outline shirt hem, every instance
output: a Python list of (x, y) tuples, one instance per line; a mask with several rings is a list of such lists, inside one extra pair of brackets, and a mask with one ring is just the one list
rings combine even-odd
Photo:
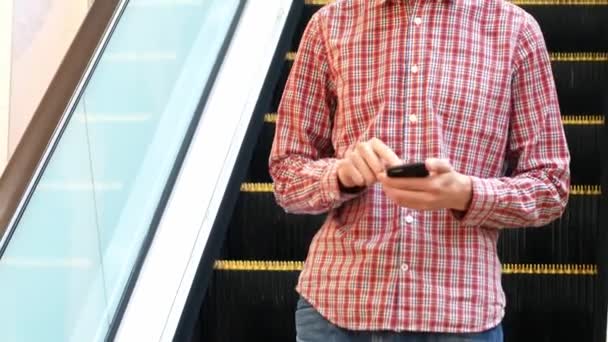
[(414, 326), (393, 327), (389, 326), (379, 326), (363, 325), (353, 326), (339, 322), (328, 316), (323, 307), (319, 306), (317, 302), (303, 290), (299, 283), (296, 288), (296, 292), (312, 305), (315, 310), (326, 320), (337, 327), (347, 330), (354, 331), (380, 331), (400, 333), (402, 332), (425, 333), (465, 334), (480, 333), (490, 330), (501, 324), (504, 318), (504, 308), (499, 316), (479, 327), (473, 327), (470, 329), (454, 329), (448, 328), (444, 329), (440, 327), (437, 329), (426, 329)]

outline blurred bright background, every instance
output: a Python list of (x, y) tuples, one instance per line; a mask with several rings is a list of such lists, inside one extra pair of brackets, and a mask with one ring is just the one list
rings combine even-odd
[(93, 0), (1, 0), (0, 5), (0, 173), (4, 168), (32, 116), (78, 29), (89, 7)]

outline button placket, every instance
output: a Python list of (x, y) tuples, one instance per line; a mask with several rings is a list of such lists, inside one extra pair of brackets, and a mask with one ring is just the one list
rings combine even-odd
[[(424, 3), (420, 7), (417, 1), (414, 1), (412, 6), (406, 6), (408, 10), (408, 25), (414, 37), (410, 37), (410, 41), (413, 41), (410, 55), (411, 65), (409, 70), (412, 75), (417, 75), (411, 77), (412, 81), (411, 89), (421, 86), (419, 84), (422, 73), (421, 60), (418, 51), (418, 45), (415, 39), (420, 33), (415, 31), (418, 30), (423, 21), (420, 13), (418, 13), (424, 9)], [(409, 114), (407, 119), (410, 124), (417, 124), (421, 119), (417, 112)], [(414, 106), (418, 108), (420, 107), (417, 103)]]
[[(416, 143), (419, 132), (420, 110), (421, 106), (418, 102), (417, 95), (422, 84), (425, 66), (420, 58), (419, 47), (420, 32), (422, 21), (421, 17), (418, 21), (420, 9), (424, 7), (424, 1), (408, 1), (403, 3), (407, 9), (406, 27), (407, 28), (404, 71), (406, 80), (404, 93), (406, 101), (402, 118), (403, 128), (405, 132), (403, 149), (405, 157), (409, 160), (415, 160), (419, 154)], [(396, 271), (406, 281), (400, 282), (399, 291), (404, 296), (399, 296), (399, 301), (403, 304), (402, 300), (407, 301), (411, 294), (411, 288), (408, 287), (409, 281), (415, 279), (412, 262), (415, 262), (416, 248), (412, 248), (417, 238), (416, 215), (413, 210), (406, 208), (399, 208), (399, 221), (401, 226), (400, 251), (395, 261)]]

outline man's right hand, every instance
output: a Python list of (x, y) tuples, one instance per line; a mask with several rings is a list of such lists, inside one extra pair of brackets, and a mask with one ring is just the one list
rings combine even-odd
[(390, 166), (399, 165), (401, 162), (400, 158), (387, 146), (380, 140), (375, 137), (365, 142), (360, 142), (350, 148), (345, 154), (344, 158), (339, 160), (337, 166), (337, 173), (339, 182), (346, 188), (354, 188), (370, 186), (377, 182), (377, 178), (380, 173), (384, 172), (386, 167)]

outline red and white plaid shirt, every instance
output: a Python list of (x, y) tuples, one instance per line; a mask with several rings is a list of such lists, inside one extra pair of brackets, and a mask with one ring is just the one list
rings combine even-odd
[[(270, 163), (277, 201), (290, 213), (329, 213), (326, 222), (313, 239), (297, 290), (324, 316), (336, 325), (354, 330), (424, 331), (439, 332), (477, 332), (496, 326), (504, 316), (505, 297), (501, 287), (501, 267), (496, 248), (500, 228), (544, 225), (560, 216), (567, 201), (569, 186), (569, 157), (549, 57), (537, 22), (520, 8), (502, 0), (439, 0), (433, 1), (339, 0), (316, 13), (307, 26), (281, 102)], [(387, 198), (378, 184), (357, 195), (340, 193), (335, 164), (354, 143), (379, 137), (405, 161), (422, 161), (430, 157), (447, 158), (458, 172), (472, 176), (473, 195), (469, 210), (459, 219), (450, 210), (418, 211), (397, 206)]]

